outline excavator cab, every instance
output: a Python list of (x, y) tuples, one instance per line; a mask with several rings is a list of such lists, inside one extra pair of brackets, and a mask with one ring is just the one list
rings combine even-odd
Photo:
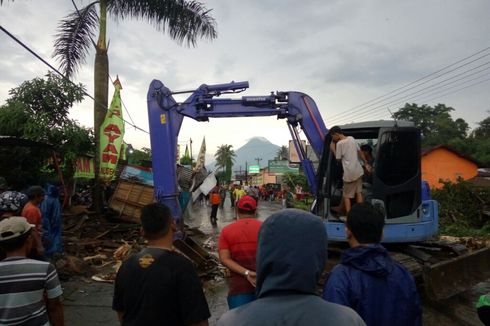
[[(363, 179), (363, 195), (364, 199), (380, 209), (384, 214), (386, 222), (384, 242), (424, 241), (434, 236), (437, 232), (437, 203), (431, 200), (422, 201), (421, 191), (420, 132), (411, 122), (401, 121), (376, 121), (352, 124), (340, 126), (346, 136), (353, 136), (360, 148), (368, 148), (371, 152), (371, 171), (366, 170)], [(334, 154), (330, 151), (325, 150), (318, 169), (319, 193), (316, 213), (326, 220), (327, 231), (331, 240), (345, 241), (345, 235), (343, 226), (342, 197), (342, 163), (336, 160)], [(330, 148), (331, 138), (327, 136), (325, 140), (325, 149)]]

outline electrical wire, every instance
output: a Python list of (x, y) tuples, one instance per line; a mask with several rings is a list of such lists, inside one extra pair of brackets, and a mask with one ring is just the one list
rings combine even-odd
[[(363, 111), (376, 104), (381, 103), (392, 97), (402, 94), (410, 90), (421, 86), (429, 82), (468, 65), (488, 56), (490, 56), (490, 53), (485, 54), (477, 58), (456, 67), (452, 69), (441, 74), (438, 74), (443, 71), (478, 55), (489, 50), (490, 46), (473, 54), (455, 62), (427, 75), (405, 85), (389, 92), (383, 95), (377, 97), (369, 101), (363, 103), (343, 112), (337, 113), (330, 117), (333, 118), (340, 118), (340, 116), (349, 115), (356, 112)], [(422, 83), (418, 83), (428, 78), (430, 78)]]
[[(490, 61), (485, 63), (466, 71), (448, 78), (436, 84), (430, 86), (426, 88), (422, 89), (416, 91), (377, 106), (365, 112), (360, 113), (355, 117), (359, 117), (371, 114), (376, 111), (392, 104), (400, 102), (404, 102), (413, 101), (413, 99), (417, 98), (416, 94), (424, 95), (443, 88), (449, 85), (462, 81), (462, 82), (454, 86), (449, 87), (449, 89), (453, 88), (474, 80), (480, 78), (481, 76), (472, 79), (464, 80), (470, 77), (481, 73), (490, 69), (490, 67), (478, 70), (470, 74), (468, 72), (482, 67), (490, 64)], [(347, 117), (342, 118), (332, 119), (332, 123), (336, 123), (339, 121), (345, 120)], [(446, 82), (448, 81), (465, 74), (468, 75), (456, 79), (450, 82)]]
[[(440, 97), (454, 94), (468, 88), (473, 87), (486, 82), (490, 81), (490, 78), (486, 78), (484, 79), (463, 87), (459, 87), (464, 84), (472, 81), (477, 80), (483, 76), (479, 76), (479, 77), (468, 80), (463, 83), (453, 86), (447, 89), (440, 90), (435, 92), (433, 91), (428, 93), (440, 93), (435, 96), (417, 101), (422, 103), (426, 103)], [(361, 119), (369, 118), (370, 121), (377, 118), (386, 116), (387, 114), (386, 112), (381, 115), (382, 116), (376, 115), (372, 116), (370, 111), (368, 114), (364, 114), (362, 115), (356, 116), (356, 120)], [(407, 103), (407, 101), (401, 101), (403, 102), (398, 102), (398, 106), (403, 104), (404, 102)], [(459, 88), (453, 91), (447, 92), (450, 89), (457, 88), (458, 86)], [(400, 108), (395, 111), (397, 112), (403, 108)], [(382, 109), (389, 110), (386, 107)], [(344, 120), (343, 119), (344, 123), (349, 120)], [(343, 123), (338, 123), (341, 124)]]
[[(65, 80), (78, 87), (77, 85), (49, 63), (24, 43), (17, 38), (1, 25), (0, 26), (0, 30), (4, 32), (8, 36), (20, 45), (26, 50), (39, 60)], [(124, 119), (116, 115), (114, 115), (124, 121), (127, 124), (135, 128), (136, 129), (149, 134), (149, 132), (132, 123), (131, 123)], [(95, 98), (90, 94), (87, 91), (83, 90), (83, 94), (89, 97), (95, 102)]]

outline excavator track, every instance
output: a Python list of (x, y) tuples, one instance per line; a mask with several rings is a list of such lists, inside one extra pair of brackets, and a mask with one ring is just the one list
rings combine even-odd
[[(490, 279), (490, 246), (467, 246), (461, 243), (442, 240), (435, 240), (420, 243), (398, 244), (383, 244), (389, 250), (391, 257), (405, 267), (412, 275), (427, 298), (435, 302), (447, 299), (470, 289), (477, 284)], [(339, 263), (342, 250), (348, 248), (346, 243), (329, 243), (329, 257), (326, 272), (330, 271), (335, 265)]]
[(484, 247), (473, 249), (468, 247), (460, 243), (440, 240), (413, 244), (407, 244), (399, 246), (388, 246), (393, 258), (407, 268), (418, 282), (422, 282), (427, 296), (432, 300), (441, 300), (446, 299), (470, 289), (478, 283), (490, 279), (490, 247)]

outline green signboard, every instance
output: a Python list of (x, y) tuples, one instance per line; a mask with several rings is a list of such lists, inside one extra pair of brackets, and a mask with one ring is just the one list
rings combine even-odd
[(256, 165), (252, 165), (248, 167), (248, 173), (260, 173), (260, 166)]
[(94, 178), (94, 162), (93, 158), (85, 157), (78, 157), (76, 160), (76, 168), (74, 176), (76, 178)]
[(295, 174), (299, 173), (299, 165), (297, 164), (290, 164), (289, 161), (285, 160), (269, 160), (268, 163), (269, 173), (283, 174), (284, 173), (295, 173)]

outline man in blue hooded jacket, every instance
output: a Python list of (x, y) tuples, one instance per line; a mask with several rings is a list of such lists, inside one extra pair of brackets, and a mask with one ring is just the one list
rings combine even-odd
[(384, 218), (382, 214), (369, 203), (362, 203), (354, 206), (348, 214), (346, 224), (346, 231), (347, 239), (351, 248), (343, 252), (340, 264), (333, 269), (325, 285), (323, 297), (327, 301), (344, 305), (353, 308), (364, 320), (368, 326), (398, 325), (414, 326), (421, 325), (421, 308), (419, 298), (413, 278), (405, 268), (391, 258), (388, 252), (380, 243), (383, 234)]
[(47, 195), (41, 203), (40, 207), (42, 214), (42, 230), (43, 228), (42, 238), (45, 249), (45, 255), (50, 258), (55, 253), (62, 252), (62, 232), (61, 207), (59, 199), (59, 192), (56, 186), (49, 184), (47, 188), (46, 195)]
[(285, 209), (272, 215), (263, 223), (259, 233), (259, 242), (256, 261), (257, 269), (257, 283), (256, 292), (258, 299), (252, 302), (229, 311), (222, 316), (218, 322), (218, 326), (230, 325), (234, 326), (305, 325), (311, 326), (324, 325), (339, 326), (343, 325), (356, 326), (365, 324), (356, 312), (349, 308), (336, 304), (326, 302), (316, 295), (316, 284), (325, 266), (327, 255), (327, 237), (323, 224), (319, 218), (307, 212), (295, 209)]

